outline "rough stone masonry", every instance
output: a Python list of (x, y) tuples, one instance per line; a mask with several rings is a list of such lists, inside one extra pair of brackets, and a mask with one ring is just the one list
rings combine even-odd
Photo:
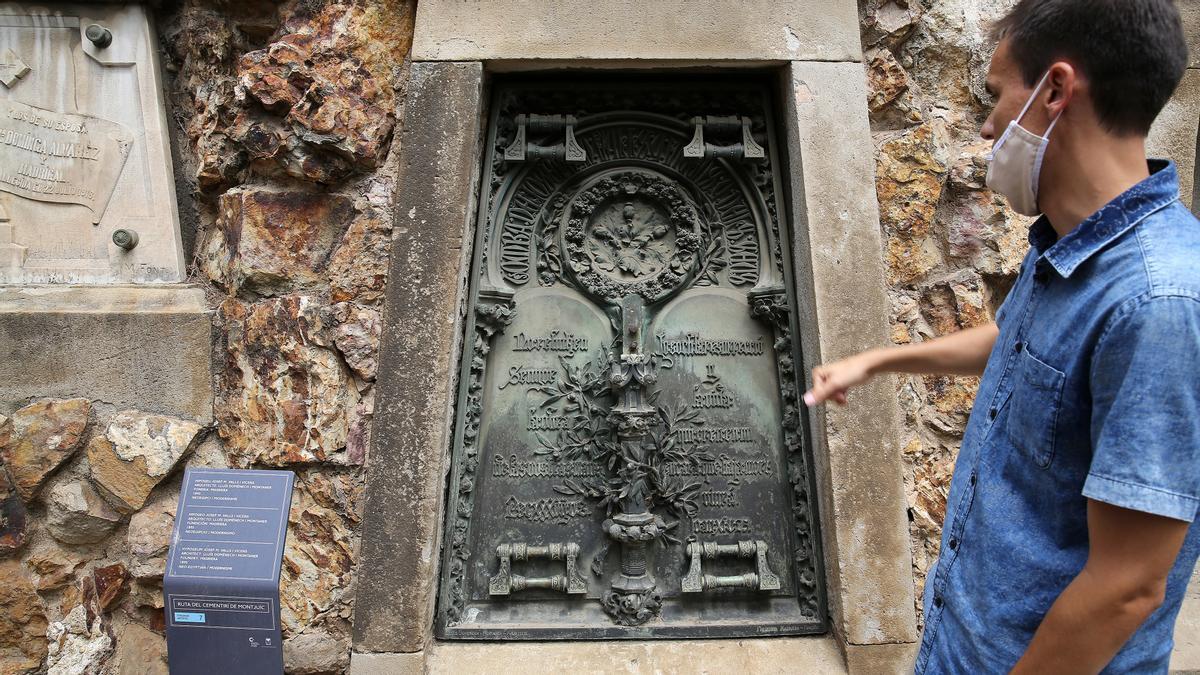
[[(72, 397), (23, 401), (0, 417), (0, 601), (8, 620), (0, 624), (0, 672), (165, 672), (161, 578), (183, 466), (290, 467), (298, 477), (283, 568), (282, 615), (288, 673), (342, 673), (348, 668), (358, 537), (393, 213), (390, 206), (399, 154), (396, 124), (405, 86), (415, 7), (414, 0), (179, 0), (161, 6), (155, 16), (170, 87), (168, 107), (190, 281), (205, 286), (216, 329), (214, 420), (187, 419), (115, 407), (79, 391)], [(983, 186), (986, 144), (977, 135), (990, 103), (982, 85), (988, 62), (986, 23), (1004, 13), (1013, 0), (859, 0), (861, 32), (877, 161), (876, 181), (895, 343), (918, 341), (988, 321), (1004, 297), (1025, 251), (1025, 222)], [(899, 380), (898, 396), (907, 415), (903, 442), (917, 586), (936, 554), (949, 478), (977, 383), (969, 378), (915, 377)]]

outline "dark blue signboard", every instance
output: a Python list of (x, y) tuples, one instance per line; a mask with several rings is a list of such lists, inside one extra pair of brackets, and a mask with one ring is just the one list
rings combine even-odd
[(263, 673), (283, 673), (279, 601), (280, 572), (294, 477), (290, 471), (244, 470), (189, 468), (185, 473), (164, 579), (164, 594), (170, 670), (173, 675)]

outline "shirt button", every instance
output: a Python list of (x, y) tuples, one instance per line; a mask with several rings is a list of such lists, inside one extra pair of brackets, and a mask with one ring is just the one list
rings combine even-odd
[(977, 477), (975, 473), (970, 474), (969, 483), (972, 487), (973, 486), (975, 485), (977, 481)]
[(1019, 341), (1014, 344), (1014, 350), (1019, 353), (1023, 350), (1024, 347), (1023, 342)]
[(951, 550), (956, 550), (958, 545), (958, 540), (955, 538), (951, 538), (948, 543), (949, 546)]
[(941, 608), (943, 605), (943, 599), (940, 595), (936, 595), (933, 600), (934, 607)]
[(997, 408), (993, 407), (988, 411), (988, 415), (989, 419), (995, 419), (998, 413), (998, 412)]

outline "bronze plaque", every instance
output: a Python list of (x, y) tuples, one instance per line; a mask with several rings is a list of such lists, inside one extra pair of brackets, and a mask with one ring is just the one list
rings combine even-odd
[(828, 628), (809, 443), (799, 396), (797, 329), (779, 144), (768, 85), (742, 76), (736, 80), (704, 79), (688, 84), (643, 80), (501, 81), (495, 86), (484, 167), (448, 505), (438, 629), (440, 637), (467, 639), (535, 639), (747, 636), (818, 633)]

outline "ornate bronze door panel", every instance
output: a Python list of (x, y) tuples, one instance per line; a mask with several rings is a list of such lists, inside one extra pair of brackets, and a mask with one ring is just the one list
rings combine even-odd
[(825, 598), (810, 453), (798, 396), (798, 347), (780, 159), (768, 86), (747, 77), (682, 84), (644, 81), (513, 81), (495, 86), (481, 195), (447, 518), (438, 624), (441, 637), (476, 639), (703, 637), (816, 633), (826, 631)]

